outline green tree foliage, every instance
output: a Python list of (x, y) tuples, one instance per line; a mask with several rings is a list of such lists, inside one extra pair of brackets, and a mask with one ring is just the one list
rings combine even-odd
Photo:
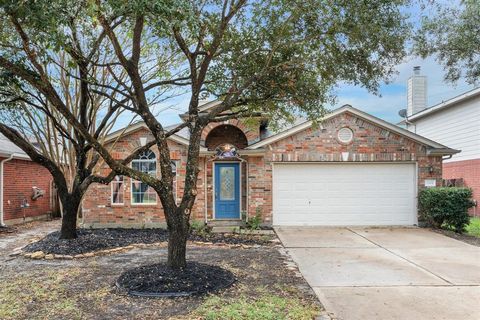
[(434, 55), (443, 66), (446, 71), (445, 78), (447, 81), (454, 82), (458, 81), (461, 77), (465, 77), (470, 84), (477, 84), (480, 76), (480, 2), (477, 0), (463, 0), (459, 6), (434, 4), (426, 8), (435, 12), (423, 18), (421, 30), (415, 38), (415, 47), (413, 51), (424, 58), (428, 56)]
[[(335, 97), (335, 87), (341, 82), (362, 86), (375, 93), (380, 82), (393, 74), (394, 68), (405, 56), (405, 41), (410, 31), (402, 8), (408, 2), (401, 0), (204, 0), (200, 1), (174, 0), (85, 0), (81, 1), (53, 0), (19, 1), (3, 0), (0, 9), (4, 18), (0, 28), (0, 70), (41, 94), (96, 151), (115, 172), (142, 180), (156, 190), (163, 206), (169, 230), (169, 265), (177, 268), (185, 265), (185, 251), (191, 210), (195, 201), (201, 133), (208, 124), (236, 118), (269, 118), (273, 123), (291, 119), (300, 112), (313, 121), (319, 120)], [(78, 71), (75, 76), (87, 91), (98, 94), (140, 117), (150, 130), (154, 138), (145, 147), (158, 146), (161, 179), (136, 171), (123, 161), (116, 160), (83, 123), (66, 108), (55, 85), (55, 75), (47, 72), (53, 64), (50, 55), (66, 51), (72, 58), (72, 64)], [(167, 138), (182, 128), (188, 128), (190, 134), (183, 197), (177, 204), (173, 196), (173, 184)], [(159, 101), (170, 101), (173, 92), (188, 94), (189, 101), (184, 124), (167, 131), (154, 110)], [(84, 62), (88, 62), (118, 80), (109, 86), (103, 85), (84, 68)], [(221, 102), (207, 111), (199, 110), (199, 100), (206, 95)], [(85, 55), (93, 48), (107, 60)]]

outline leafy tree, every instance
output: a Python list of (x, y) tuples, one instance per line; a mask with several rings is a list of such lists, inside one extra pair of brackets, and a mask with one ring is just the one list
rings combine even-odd
[[(97, 31), (88, 31), (93, 27), (83, 21), (78, 13), (83, 8), (73, 5), (64, 7), (59, 3), (33, 3), (23, 6), (21, 4), (9, 5), (5, 1), (0, 10), (5, 18), (0, 23), (0, 132), (26, 152), (32, 160), (47, 168), (52, 175), (62, 206), (62, 223), (59, 238), (66, 239), (76, 238), (77, 217), (83, 196), (92, 183), (109, 183), (115, 176), (114, 172), (102, 177), (96, 170), (97, 166), (102, 160), (76, 127), (59, 111), (59, 104), (86, 129), (92, 137), (101, 141), (126, 109), (120, 108), (122, 99), (115, 91), (118, 85), (108, 72), (96, 65), (108, 58), (109, 52), (100, 45), (105, 35)], [(93, 90), (87, 83), (87, 78), (100, 84)], [(109, 100), (104, 97), (106, 92), (110, 95)], [(62, 45), (61, 49), (52, 47)], [(84, 35), (79, 39), (80, 32)]]
[(434, 3), (427, 8), (435, 13), (423, 17), (421, 29), (419, 33), (415, 38), (415, 44), (414, 51), (423, 58), (433, 55), (443, 66), (446, 71), (445, 77), (446, 81), (455, 82), (464, 76), (469, 84), (477, 84), (480, 76), (480, 2), (476, 0), (463, 0), (459, 6), (449, 5)]
[[(156, 146), (159, 150), (161, 179), (133, 169), (115, 158), (63, 104), (57, 102), (53, 93), (36, 84), (58, 111), (101, 156), (114, 172), (132, 177), (148, 184), (157, 192), (163, 207), (169, 231), (168, 264), (175, 269), (185, 267), (186, 243), (190, 227), (190, 213), (196, 197), (201, 133), (208, 124), (235, 118), (269, 117), (273, 121), (292, 118), (292, 114), (301, 113), (316, 121), (326, 112), (325, 106), (335, 99), (334, 88), (341, 81), (362, 86), (375, 93), (381, 80), (388, 78), (405, 55), (404, 44), (409, 29), (401, 9), (406, 1), (394, 0), (376, 0), (359, 2), (355, 0), (330, 1), (312, 0), (215, 0), (193, 1), (168, 0), (146, 1), (94, 0), (83, 3), (86, 13), (80, 12), (81, 19), (95, 26), (106, 38), (101, 42), (115, 54), (112, 60), (101, 64), (115, 80), (119, 74), (126, 74), (125, 80), (119, 81), (118, 92), (129, 101), (120, 106), (139, 116), (146, 124), (154, 138), (146, 147)], [(184, 124), (167, 131), (153, 111), (155, 103), (151, 92), (167, 92), (187, 89), (190, 98)], [(186, 127), (190, 133), (184, 192), (181, 200), (177, 205), (173, 195), (173, 179), (167, 142), (168, 137)], [(11, 66), (24, 65), (14, 57), (1, 55), (0, 67), (15, 73), (25, 81), (35, 82), (20, 74)], [(206, 112), (199, 110), (199, 100), (204, 96), (218, 98), (220, 103)], [(86, 78), (89, 87), (95, 91), (99, 84)], [(59, 50), (66, 50), (64, 42), (55, 40)], [(111, 99), (111, 92), (101, 93), (106, 99)], [(53, 2), (37, 0), (36, 5)], [(45, 14), (56, 16), (55, 10)], [(153, 68), (157, 71), (153, 74), (147, 72)]]

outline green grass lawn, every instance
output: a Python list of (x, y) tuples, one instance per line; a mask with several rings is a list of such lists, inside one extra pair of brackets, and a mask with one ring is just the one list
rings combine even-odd
[(466, 228), (466, 233), (473, 236), (480, 237), (480, 218), (476, 217), (475, 218), (471, 218), (470, 221), (469, 225)]
[(256, 320), (307, 320), (314, 319), (318, 314), (320, 310), (319, 305), (311, 302), (302, 300), (300, 296), (296, 297), (292, 294), (283, 296), (279, 295), (274, 295), (261, 289), (257, 288), (258, 297), (254, 299), (244, 296), (227, 299), (216, 296), (209, 297), (205, 302), (194, 314), (196, 315), (195, 319), (216, 320), (241, 320), (245, 319)]

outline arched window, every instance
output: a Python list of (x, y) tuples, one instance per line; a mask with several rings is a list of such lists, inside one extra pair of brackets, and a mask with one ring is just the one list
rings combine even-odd
[[(156, 198), (157, 194), (153, 188), (142, 182), (137, 180), (131, 179), (131, 200), (132, 204), (156, 204), (157, 200)], [(157, 168), (155, 152), (148, 150), (141, 153), (137, 158), (132, 161), (132, 168), (139, 171), (150, 174), (152, 176), (156, 177), (156, 166)]]

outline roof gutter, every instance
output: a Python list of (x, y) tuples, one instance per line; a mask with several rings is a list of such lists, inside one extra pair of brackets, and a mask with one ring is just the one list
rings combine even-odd
[(423, 110), (417, 113), (410, 116), (409, 119), (411, 121), (415, 121), (424, 117), (442, 110), (451, 106), (472, 98), (480, 94), (480, 88), (476, 88), (465, 93), (450, 99), (442, 102), (429, 108)]
[(453, 149), (447, 148), (436, 148), (434, 149), (428, 149), (427, 151), (427, 155), (433, 155), (431, 156), (439, 155), (443, 156), (447, 155), (451, 156), (460, 152), (462, 151), (460, 150)]
[(0, 185), (1, 183), (0, 190), (0, 226), (5, 226), (4, 219), (4, 163), (8, 162), (14, 158), (14, 154), (12, 152), (9, 157), (4, 159), (0, 161)]

